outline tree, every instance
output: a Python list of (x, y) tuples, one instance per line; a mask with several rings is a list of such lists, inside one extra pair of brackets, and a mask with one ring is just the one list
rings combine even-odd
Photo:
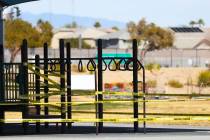
[(190, 21), (189, 25), (192, 27), (194, 27), (197, 23), (194, 21)]
[(131, 21), (127, 24), (127, 29), (131, 36), (131, 37), (135, 37), (136, 35), (135, 36), (136, 32), (136, 26), (135, 22)]
[(205, 23), (203, 19), (199, 19), (197, 23), (198, 23), (199, 27), (205, 26)]
[(113, 26), (112, 29), (116, 31), (119, 31), (119, 28), (117, 26)]
[(29, 47), (37, 46), (41, 45), (39, 43), (39, 32), (29, 23), (20, 19), (16, 19), (12, 20), (6, 20), (5, 23), (5, 46), (10, 49), (11, 55), (10, 61), (13, 62), (16, 56), (20, 50), (20, 46), (22, 42), (23, 39), (27, 39), (30, 45)]
[(78, 26), (78, 24), (74, 21), (71, 23), (64, 26), (67, 28), (77, 28)]
[(101, 27), (101, 23), (97, 21), (96, 23), (95, 21), (94, 27), (96, 28), (100, 28)]
[(40, 18), (37, 23), (37, 27), (40, 34), (40, 38), (39, 39), (40, 44), (48, 43), (50, 45), (52, 37), (53, 37), (53, 26), (47, 21), (42, 21)]
[(10, 62), (13, 62), (16, 56), (20, 50), (20, 45), (22, 44), (22, 40), (26, 38), (29, 44), (29, 47), (33, 48), (36, 47), (40, 47), (44, 44), (42, 43), (46, 43), (50, 44), (52, 36), (53, 36), (53, 31), (52, 33), (53, 28), (51, 24), (47, 21), (45, 21), (39, 20), (36, 27), (34, 27), (28, 22), (18, 18), (19, 19), (10, 20), (6, 20), (5, 23), (5, 47), (9, 49), (11, 53)]
[(200, 18), (198, 21), (190, 21), (189, 25), (192, 27), (196, 27), (194, 26), (197, 25), (200, 27), (205, 26), (205, 24), (204, 20)]
[(141, 19), (138, 24), (136, 24), (133, 22), (129, 22), (127, 25), (128, 32), (129, 32), (132, 39), (137, 39), (139, 44), (143, 45), (143, 49), (141, 53), (141, 59), (143, 60), (147, 52), (150, 51), (171, 47), (173, 46), (174, 38), (174, 37), (171, 31), (167, 30), (155, 25), (154, 23), (146, 23), (148, 22), (144, 19)]
[(12, 7), (11, 9), (10, 7), (10, 12), (6, 14), (7, 16), (8, 21), (9, 20), (13, 20), (17, 18), (20, 18), (21, 14), (21, 11), (19, 7)]

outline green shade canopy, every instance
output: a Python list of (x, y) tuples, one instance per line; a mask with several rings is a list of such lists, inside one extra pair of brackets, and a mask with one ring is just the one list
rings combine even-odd
[(0, 5), (3, 6), (9, 6), (22, 3), (34, 1), (38, 1), (36, 0), (0, 0)]

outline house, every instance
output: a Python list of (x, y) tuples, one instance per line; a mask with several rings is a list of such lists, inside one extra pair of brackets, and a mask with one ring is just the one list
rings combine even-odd
[[(191, 28), (193, 27), (170, 27), (166, 29), (169, 29), (174, 35), (174, 39), (175, 37), (174, 44), (174, 48), (179, 49), (195, 49), (196, 47), (201, 49), (203, 48), (210, 49), (210, 29), (206, 28), (201, 28), (197, 27)], [(119, 30), (121, 31), (114, 32), (101, 37), (103, 39), (107, 40), (105, 43), (104, 48), (115, 48), (124, 49), (131, 48), (132, 44), (126, 40), (131, 40), (131, 38), (129, 32), (126, 30)], [(140, 48), (143, 46), (139, 46)]]
[[(105, 40), (103, 46), (104, 48), (108, 48), (117, 49), (115, 48), (122, 49), (127, 49), (132, 47), (132, 45), (130, 41), (131, 39), (129, 32), (126, 30), (122, 30), (116, 31), (112, 29), (100, 28), (61, 28), (54, 32), (54, 35), (52, 39), (52, 48), (59, 48), (59, 40), (61, 39), (65, 39), (67, 40), (73, 38), (80, 38), (84, 39), (86, 43), (88, 43), (92, 48), (96, 47), (95, 39), (103, 39)], [(167, 28), (174, 34), (175, 41), (174, 39), (174, 48), (179, 49), (192, 49), (192, 50), (196, 48), (209, 48), (210, 41), (210, 37), (209, 38), (206, 36), (210, 36), (210, 31), (209, 29), (205, 28), (193, 27), (195, 28), (189, 27), (169, 27), (171, 28)]]
[(170, 27), (172, 28), (168, 28), (174, 33), (174, 39), (175, 37), (174, 43), (174, 47), (177, 49), (193, 49), (197, 47), (206, 43), (205, 39), (207, 35), (208, 30), (207, 29), (203, 29), (196, 27), (193, 28), (189, 27)]
[(147, 61), (144, 63), (149, 63), (154, 62), (162, 65), (163, 66), (179, 67), (180, 66), (187, 67), (198, 66), (205, 67), (210, 64), (209, 50), (208, 52), (207, 49), (210, 50), (210, 31), (208, 28), (204, 28), (194, 27), (195, 28), (187, 27), (169, 27), (171, 28), (167, 28), (174, 34), (174, 47), (171, 49), (158, 50), (151, 52), (147, 53), (147, 57), (145, 61)]
[(54, 36), (53, 36), (51, 44), (52, 44), (51, 47), (57, 49), (55, 48), (59, 48), (59, 40), (62, 39), (66, 40), (74, 38), (80, 38), (84, 39), (87, 44), (88, 44), (92, 47), (96, 47), (96, 45), (95, 40), (101, 37), (102, 36), (106, 35), (115, 31), (106, 29), (98, 28), (61, 28), (54, 32)]
[(127, 49), (132, 47), (132, 43), (129, 41), (127, 40), (131, 40), (131, 38), (129, 32), (125, 30), (119, 30), (119, 31), (107, 34), (108, 35), (102, 36), (101, 35), (101, 39), (102, 39), (106, 40), (103, 45), (105, 45), (102, 47), (107, 48), (113, 48), (111, 49), (115, 48), (122, 49)]

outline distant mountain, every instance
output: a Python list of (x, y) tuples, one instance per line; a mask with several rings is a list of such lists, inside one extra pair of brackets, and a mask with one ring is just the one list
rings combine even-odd
[(40, 14), (22, 13), (21, 18), (30, 22), (35, 25), (36, 23), (39, 19), (48, 20), (53, 24), (54, 28), (57, 28), (62, 27), (67, 24), (72, 23), (73, 20), (76, 21), (79, 26), (88, 27), (92, 27), (95, 22), (98, 21), (102, 24), (103, 27), (110, 27), (117, 26), (119, 28), (124, 28), (126, 27), (126, 23), (118, 21), (111, 20), (105, 19), (86, 17), (81, 17), (77, 16), (75, 17), (70, 15), (47, 13)]

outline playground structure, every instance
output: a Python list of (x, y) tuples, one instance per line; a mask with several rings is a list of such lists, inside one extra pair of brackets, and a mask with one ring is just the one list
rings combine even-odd
[[(28, 50), (27, 52), (28, 45), (26, 40), (24, 40), (21, 46), (21, 63), (3, 63), (4, 73), (4, 89), (2, 89), (0, 101), (0, 109), (1, 129), (3, 129), (3, 125), (6, 125), (7, 121), (5, 118), (5, 112), (14, 111), (22, 112), (22, 119), (11, 122), (14, 123), (23, 123), (24, 132), (27, 132), (28, 126), (35, 123), (36, 125), (36, 133), (40, 132), (40, 125), (43, 124), (47, 127), (49, 127), (49, 123), (61, 123), (61, 131), (64, 132), (67, 125), (69, 129), (74, 122), (97, 122), (96, 129), (98, 133), (103, 132), (103, 121), (108, 122), (109, 120), (103, 120), (103, 106), (104, 102), (112, 102), (107, 100), (103, 101), (103, 71), (109, 70), (112, 71), (133, 71), (133, 94), (133, 100), (129, 102), (133, 102), (133, 118), (137, 120), (134, 122), (134, 131), (138, 132), (139, 123), (138, 119), (139, 115), (138, 108), (138, 71), (143, 70), (142, 82), (144, 87), (142, 93), (145, 93), (145, 71), (143, 66), (138, 59), (137, 40), (133, 40), (133, 57), (102, 57), (103, 52), (102, 45), (104, 40), (98, 39), (97, 44), (98, 48), (97, 57), (93, 58), (71, 58), (71, 43), (64, 43), (64, 40), (60, 40), (60, 58), (48, 58), (48, 45), (44, 43), (44, 59), (37, 55), (32, 59), (28, 59)], [(93, 71), (97, 76), (96, 80), (97, 84), (95, 98), (95, 102), (89, 103), (90, 104), (96, 104), (96, 118), (90, 119), (72, 119), (72, 106), (75, 105), (88, 104), (84, 102), (76, 102), (72, 101), (71, 82), (71, 61), (78, 61), (78, 70), (81, 71), (84, 67), (84, 61), (87, 61), (86, 66), (88, 71)], [(59, 115), (51, 115), (49, 108), (54, 105), (59, 105)], [(49, 97), (57, 95), (56, 99), (60, 97), (60, 102), (49, 102)], [(60, 83), (51, 79), (50, 76), (59, 77)], [(114, 63), (116, 65), (114, 70), (112, 67)], [(112, 118), (110, 122), (114, 122)]]

